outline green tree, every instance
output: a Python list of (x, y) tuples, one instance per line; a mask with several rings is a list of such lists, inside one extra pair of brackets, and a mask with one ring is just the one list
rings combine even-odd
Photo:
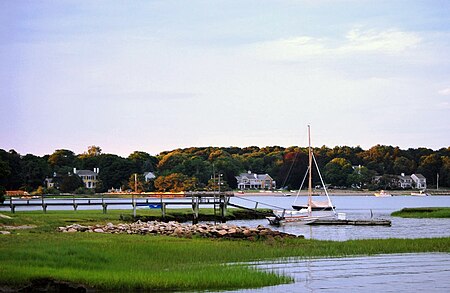
[(117, 188), (122, 187), (126, 188), (128, 186), (129, 180), (131, 174), (137, 173), (134, 163), (124, 158), (120, 157), (116, 155), (108, 154), (102, 154), (96, 158), (98, 158), (99, 178), (101, 180), (103, 189), (100, 191), (105, 191), (109, 188)]
[(60, 177), (59, 190), (64, 193), (71, 193), (73, 192), (80, 187), (84, 187), (84, 183), (80, 177), (74, 174), (65, 174)]
[(450, 187), (450, 157), (448, 156), (443, 156), (442, 159), (442, 165), (439, 173), (440, 175), (439, 185), (442, 186)]
[(154, 172), (158, 163), (158, 159), (155, 157), (145, 152), (137, 151), (135, 151), (129, 155), (127, 159), (133, 162), (135, 165), (136, 170), (140, 173), (149, 172)]
[(21, 159), (20, 155), (15, 150), (11, 150), (7, 152), (3, 150), (0, 150), (0, 162), (4, 162), (0, 164), (0, 185), (3, 186), (8, 190), (16, 190), (20, 188), (23, 184), (23, 174), (21, 168)]
[(75, 154), (72, 151), (63, 149), (59, 149), (49, 156), (48, 161), (51, 166), (72, 166), (74, 162), (75, 158)]
[(353, 171), (351, 163), (347, 160), (343, 158), (335, 158), (325, 165), (324, 172), (325, 181), (330, 184), (337, 186), (347, 186), (349, 180), (349, 176)]
[(364, 188), (368, 187), (371, 183), (372, 182), (372, 178), (375, 176), (375, 172), (363, 166), (359, 167), (357, 167), (348, 177), (348, 186), (355, 186), (360, 188)]
[(395, 174), (402, 174), (400, 173), (411, 174), (415, 172), (416, 166), (414, 161), (407, 158), (403, 156), (399, 156), (401, 157), (397, 157), (394, 161), (393, 169)]
[(2, 186), (0, 186), (0, 204), (3, 204), (5, 200), (5, 194), (6, 192), (4, 187)]
[(440, 171), (442, 165), (442, 161), (440, 156), (438, 154), (434, 153), (426, 156), (421, 157), (420, 162), (420, 164), (417, 170), (417, 173), (419, 173), (423, 175), (427, 180), (427, 184), (434, 185), (436, 185), (436, 179), (437, 175)]
[(27, 156), (22, 157), (21, 162), (21, 166), (23, 182), (23, 186), (29, 189), (35, 189), (39, 186), (42, 185), (45, 178), (51, 175), (51, 169), (48, 163), (45, 159), (29, 154), (25, 155)]

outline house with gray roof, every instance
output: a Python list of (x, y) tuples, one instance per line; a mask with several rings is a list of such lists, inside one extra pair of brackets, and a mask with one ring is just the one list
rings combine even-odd
[(276, 188), (276, 183), (270, 175), (266, 174), (259, 174), (253, 173), (250, 171), (246, 172), (248, 173), (242, 173), (238, 176), (235, 177), (237, 181), (238, 189), (242, 190), (249, 189), (270, 190)]
[(155, 174), (152, 172), (144, 172), (144, 175), (143, 173), (145, 181), (147, 182), (151, 180), (156, 178)]
[(82, 180), (85, 185), (86, 188), (93, 189), (97, 187), (98, 180), (99, 168), (94, 168), (94, 170), (78, 170), (74, 167), (73, 172), (73, 173), (79, 176)]
[(425, 189), (427, 188), (426, 179), (422, 174), (412, 174), (411, 177), (414, 182), (415, 186), (415, 188), (420, 189)]
[(397, 182), (397, 186), (403, 189), (413, 188), (413, 181), (411, 177), (412, 176), (406, 175), (403, 173), (402, 172), (400, 176), (397, 176), (398, 180)]

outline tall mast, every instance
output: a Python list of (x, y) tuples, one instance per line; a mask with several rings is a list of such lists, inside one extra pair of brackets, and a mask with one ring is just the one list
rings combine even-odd
[(308, 139), (309, 167), (309, 176), (308, 195), (308, 212), (311, 213), (312, 207), (312, 157), (311, 142), (310, 129), (310, 125), (308, 125)]

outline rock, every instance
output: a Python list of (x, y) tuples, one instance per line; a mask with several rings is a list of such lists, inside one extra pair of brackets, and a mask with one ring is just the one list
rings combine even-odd
[(12, 233), (8, 231), (0, 231), (0, 235), (7, 235)]
[(220, 238), (243, 238), (253, 241), (261, 237), (273, 241), (273, 239), (292, 238), (297, 236), (273, 230), (262, 225), (260, 225), (255, 228), (250, 228), (243, 226), (221, 224), (217, 225), (209, 224), (195, 224), (197, 225), (182, 224), (172, 221), (167, 223), (154, 221), (144, 222), (138, 221), (131, 224), (119, 224), (115, 225), (111, 223), (107, 223), (106, 225), (84, 226), (77, 224), (70, 225), (65, 227), (57, 227), (59, 232), (67, 233), (82, 232), (119, 234), (117, 233), (138, 234), (144, 235), (151, 234), (168, 235), (173, 236), (190, 238), (194, 235), (199, 235), (203, 237)]
[(238, 231), (236, 229), (232, 228), (231, 227), (228, 231), (229, 234), (234, 234)]
[(225, 230), (219, 230), (217, 233), (218, 235), (223, 236), (227, 235), (229, 233)]

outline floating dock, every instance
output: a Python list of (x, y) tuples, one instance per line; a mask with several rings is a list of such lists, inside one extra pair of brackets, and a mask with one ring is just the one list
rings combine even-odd
[(305, 223), (308, 225), (345, 225), (366, 226), (391, 226), (391, 222), (390, 220), (380, 219), (368, 219), (360, 220), (340, 219), (319, 219), (309, 223)]

